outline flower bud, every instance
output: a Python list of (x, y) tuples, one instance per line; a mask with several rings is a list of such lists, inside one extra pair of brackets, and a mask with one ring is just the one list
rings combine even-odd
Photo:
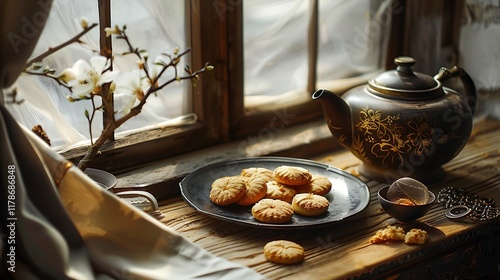
[(104, 30), (106, 34), (106, 37), (110, 37), (113, 34), (120, 34), (120, 31), (117, 26), (116, 26), (112, 28), (110, 27), (106, 27)]
[(144, 60), (139, 60), (136, 62), (139, 68), (140, 69), (144, 69)]
[(83, 29), (89, 28), (88, 27), (88, 20), (84, 17), (83, 16), (80, 20), (80, 24)]
[(109, 92), (112, 93), (116, 90), (116, 83), (113, 81), (112, 81), (109, 88)]

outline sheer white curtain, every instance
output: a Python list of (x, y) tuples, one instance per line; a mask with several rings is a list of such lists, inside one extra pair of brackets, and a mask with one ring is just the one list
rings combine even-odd
[[(58, 85), (52, 80), (42, 77), (37, 77), (23, 74), (12, 88), (16, 88), (20, 100), (25, 100), (20, 104), (7, 104), (10, 111), (20, 123), (29, 128), (40, 123), (51, 139), (53, 146), (62, 148), (81, 142), (85, 143), (89, 136), (88, 124), (84, 114), (85, 108), (91, 110), (90, 102), (84, 101), (69, 103), (66, 98), (70, 91)], [(172, 53), (177, 46), (181, 52), (186, 49), (186, 34), (183, 1), (126, 0), (112, 1), (112, 25), (127, 26), (127, 32), (134, 46), (148, 51), (151, 63), (160, 53)], [(54, 0), (46, 26), (32, 55), (34, 57), (51, 47), (62, 43), (81, 31), (80, 18), (85, 17), (90, 23), (98, 23), (98, 1), (82, 1)], [(171, 120), (189, 112), (185, 101), (188, 97), (189, 83), (174, 83), (159, 92), (157, 97), (151, 96), (140, 115), (125, 123), (117, 132), (132, 131)], [(89, 61), (91, 57), (98, 54), (98, 27), (82, 38), (86, 45), (73, 44), (45, 59), (44, 63), (55, 69), (61, 70), (71, 67), (79, 58)], [(114, 71), (127, 72), (137, 67), (137, 58), (131, 55), (121, 57), (119, 54), (127, 50), (123, 41), (115, 39), (113, 43), (115, 58)], [(93, 132), (95, 138), (102, 129), (102, 120), (99, 118), (94, 121)], [(187, 56), (178, 68), (183, 71)]]
[(467, 6), (465, 13), (465, 17), (462, 22), (459, 47), (460, 53), (459, 63), (468, 72), (476, 85), (478, 101), (478, 108), (475, 114), (477, 118), (490, 117), (500, 119), (500, 47), (499, 49), (500, 41), (500, 1), (496, 0), (466, 0)]
[[(300, 103), (311, 98), (307, 90), (308, 64), (307, 60), (308, 46), (309, 1), (297, 0), (254, 0), (252, 1), (243, 1), (244, 10), (245, 86), (245, 105), (248, 110), (261, 110)], [(374, 6), (373, 1), (365, 0), (319, 0), (319, 38), (317, 72), (317, 87), (341, 90), (363, 82), (381, 70), (381, 62), (383, 58), (384, 42), (388, 31), (391, 10), (390, 1), (385, 1), (379, 6)]]

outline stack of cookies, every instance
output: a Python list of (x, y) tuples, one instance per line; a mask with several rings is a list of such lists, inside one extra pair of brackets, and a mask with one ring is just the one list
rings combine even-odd
[(328, 210), (329, 202), (324, 196), (330, 192), (332, 185), (328, 178), (320, 175), (313, 175), (305, 168), (294, 166), (279, 166), (274, 171), (264, 168), (258, 167), (254, 167), (242, 169), (241, 174), (236, 176), (228, 176), (219, 178), (212, 183), (212, 187), (210, 193), (210, 199), (213, 203), (223, 206), (233, 204), (245, 206), (253, 205), (252, 210), (252, 215), (259, 221), (266, 223), (275, 223), (279, 224), (286, 223), (290, 221), (294, 213), (305, 216), (318, 216), (323, 214)]

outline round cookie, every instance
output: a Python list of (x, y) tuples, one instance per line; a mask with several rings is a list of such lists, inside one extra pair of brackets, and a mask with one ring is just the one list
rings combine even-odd
[(301, 167), (289, 166), (278, 166), (274, 171), (274, 177), (276, 181), (283, 184), (288, 185), (294, 186), (303, 185), (311, 181), (312, 176), (310, 172), (306, 169)]
[(253, 217), (257, 220), (266, 223), (270, 223), (281, 224), (289, 222), (292, 218), (293, 214), (292, 206), (289, 203), (279, 200), (263, 198), (253, 206), (251, 210)]
[(275, 181), (272, 181), (267, 183), (267, 191), (265, 197), (267, 198), (274, 199), (278, 199), (286, 202), (291, 203), (293, 198), (296, 194), (297, 193), (295, 189), (291, 187), (286, 186)]
[(304, 251), (303, 247), (293, 242), (285, 240), (278, 240), (276, 241), (272, 241), (268, 243), (264, 247), (264, 255), (267, 260), (274, 263), (285, 264), (294, 264), (302, 262), (304, 259)]
[(274, 179), (274, 172), (268, 169), (259, 167), (249, 167), (251, 168), (246, 168), (241, 170), (241, 175), (247, 177), (257, 176), (263, 179), (267, 182), (275, 180)]
[(250, 178), (245, 177), (246, 189), (244, 196), (235, 203), (243, 206), (247, 206), (253, 204), (257, 202), (265, 196), (267, 192), (267, 185), (265, 180), (258, 176), (254, 175), (255, 176), (249, 177)]
[(319, 175), (313, 175), (313, 176), (310, 182), (306, 184), (298, 186), (295, 187), (297, 193), (311, 193), (319, 195), (325, 195), (330, 192), (331, 188), (332, 188), (332, 184), (331, 182), (327, 177)]
[(239, 176), (227, 176), (215, 180), (212, 184), (212, 187), (209, 196), (210, 200), (214, 203), (222, 206), (229, 205), (235, 203), (239, 200), (245, 195), (246, 187), (245, 181), (243, 177)]
[(298, 194), (293, 198), (292, 204), (292, 208), (295, 213), (305, 216), (317, 216), (325, 213), (328, 209), (329, 205), (329, 201), (323, 196), (310, 193), (304, 193)]

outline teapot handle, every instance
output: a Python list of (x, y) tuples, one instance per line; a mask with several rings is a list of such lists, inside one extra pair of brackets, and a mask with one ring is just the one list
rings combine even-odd
[(442, 83), (448, 79), (454, 77), (460, 78), (465, 90), (465, 97), (468, 104), (471, 110), (472, 114), (474, 114), (476, 107), (477, 101), (476, 92), (476, 88), (472, 79), (465, 70), (456, 66), (454, 66), (450, 69), (443, 67), (439, 70), (439, 72), (433, 77)]

